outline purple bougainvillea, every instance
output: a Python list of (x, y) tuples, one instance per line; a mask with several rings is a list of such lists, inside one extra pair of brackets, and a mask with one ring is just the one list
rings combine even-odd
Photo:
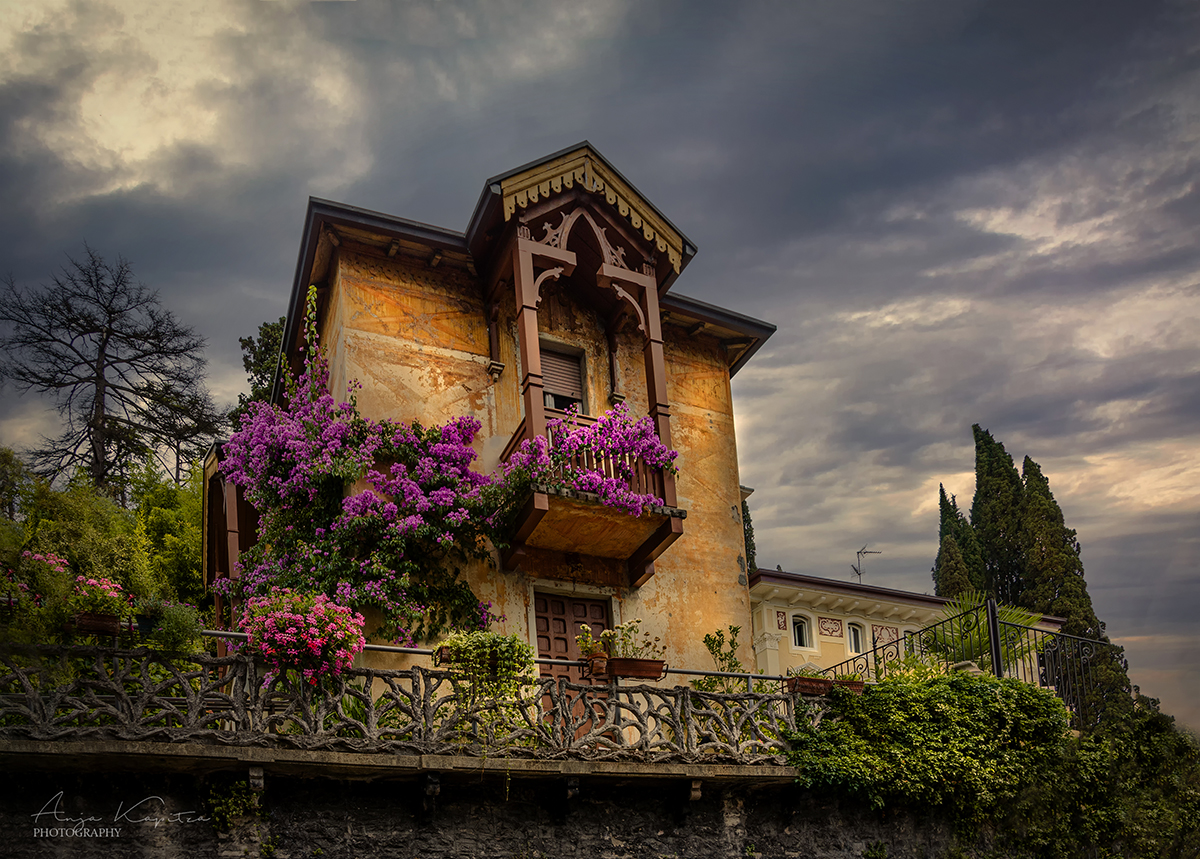
[[(286, 406), (253, 402), (226, 447), (222, 468), (259, 512), (259, 540), (239, 558), (240, 580), (220, 585), (227, 596), (262, 597), (281, 589), (312, 595), (321, 594), (343, 606), (376, 607), (384, 620), (376, 633), (406, 645), (450, 627), (485, 628), (493, 617), (458, 575), (470, 560), (491, 558), (491, 547), (503, 545), (513, 513), (523, 503), (533, 483), (552, 483), (597, 494), (602, 502), (636, 515), (662, 500), (628, 488), (637, 459), (674, 473), (675, 452), (662, 445), (649, 418), (633, 419), (622, 404), (590, 425), (579, 426), (575, 415), (549, 422), (550, 437), (525, 441), (500, 473), (488, 475), (472, 470), (480, 421), (466, 415), (439, 427), (366, 420), (358, 413), (351, 388), (349, 401), (337, 403), (329, 391), (329, 370), (317, 344), (313, 295), (311, 289), (305, 327), (308, 346), (303, 373), (289, 384)], [(583, 451), (612, 462), (610, 475), (577, 466)]]

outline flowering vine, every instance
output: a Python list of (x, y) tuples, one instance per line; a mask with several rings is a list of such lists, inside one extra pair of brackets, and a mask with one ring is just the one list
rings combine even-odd
[[(438, 427), (366, 419), (357, 412), (352, 384), (348, 401), (337, 403), (329, 390), (329, 369), (317, 343), (314, 290), (310, 288), (305, 318), (306, 352), (303, 371), (295, 381), (289, 377), (286, 406), (252, 402), (226, 447), (222, 468), (259, 512), (259, 540), (239, 558), (240, 579), (218, 583), (226, 595), (265, 596), (281, 588), (299, 593), (320, 594), (342, 606), (375, 607), (384, 619), (376, 633), (407, 645), (448, 628), (485, 629), (493, 617), (458, 574), (465, 563), (477, 559), (491, 560), (491, 547), (502, 547), (512, 518), (534, 483), (555, 483), (599, 495), (601, 502), (637, 515), (662, 499), (629, 489), (637, 459), (674, 473), (675, 452), (662, 445), (649, 418), (634, 420), (622, 404), (587, 427), (579, 425), (576, 414), (548, 422), (551, 437), (525, 441), (501, 473), (488, 475), (471, 469), (477, 457), (473, 445), (482, 424), (468, 415)], [(610, 460), (610, 474), (578, 466), (582, 453)]]
[[(522, 442), (505, 467), (505, 478), (511, 483), (522, 481), (595, 493), (602, 504), (623, 510), (634, 516), (642, 514), (647, 506), (663, 505), (663, 500), (651, 493), (637, 493), (631, 487), (635, 463), (641, 462), (670, 474), (678, 474), (674, 462), (678, 453), (666, 447), (658, 437), (653, 422), (647, 415), (635, 420), (624, 403), (619, 403), (592, 423), (581, 426), (574, 404), (568, 409), (566, 418), (547, 420), (548, 438), (539, 436)], [(607, 464), (606, 470), (589, 466), (589, 462)]]

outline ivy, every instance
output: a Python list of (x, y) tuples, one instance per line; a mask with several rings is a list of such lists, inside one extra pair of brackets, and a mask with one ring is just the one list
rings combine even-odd
[(836, 688), (820, 725), (784, 733), (792, 748), (788, 761), (800, 770), (799, 785), (884, 810), (902, 809), (939, 815), (953, 823), (968, 852), (982, 843), (1007, 855), (1066, 859), (1083, 855), (1106, 859), (1118, 857), (1192, 857), (1200, 855), (1200, 748), (1192, 737), (1176, 729), (1152, 699), (1138, 698), (1132, 717), (1115, 730), (1076, 737), (1067, 732), (1067, 712), (1051, 693), (1017, 680), (912, 671), (891, 676), (856, 696)]

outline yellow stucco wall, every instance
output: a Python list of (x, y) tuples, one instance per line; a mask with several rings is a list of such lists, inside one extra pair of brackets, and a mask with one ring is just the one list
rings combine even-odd
[[(332, 390), (340, 397), (351, 378), (362, 384), (356, 398), (363, 416), (436, 424), (469, 413), (482, 422), (479, 469), (491, 471), (521, 418), (520, 377), (513, 298), (504, 295), (500, 314), (500, 357), (506, 368), (495, 382), (487, 373), (490, 347), (479, 281), (459, 269), (433, 268), (410, 258), (386, 259), (353, 252), (340, 248), (329, 281), (321, 334), (330, 361)], [(733, 624), (742, 627), (743, 662), (751, 666), (749, 598), (746, 586), (738, 582), (743, 549), (737, 462), (729, 379), (722, 350), (712, 337), (690, 337), (681, 328), (666, 326), (664, 337), (674, 446), (679, 452), (678, 505), (688, 510), (683, 536), (657, 561), (655, 575), (640, 590), (606, 586), (598, 573), (588, 581), (571, 581), (565, 572), (552, 579), (477, 565), (467, 575), (479, 598), (493, 601), (508, 618), (497, 630), (532, 637), (532, 591), (563, 591), (611, 597), (615, 623), (641, 616), (645, 627), (669, 642), (668, 660), (677, 667), (712, 668), (701, 641), (704, 634)], [(540, 336), (583, 351), (588, 411), (596, 415), (608, 407), (609, 377), (607, 344), (601, 319), (580, 291), (590, 287), (568, 281), (547, 285), (539, 312)], [(646, 414), (646, 389), (640, 332), (626, 322), (617, 339), (622, 391), (633, 414)], [(395, 664), (395, 660), (366, 655), (369, 664)]]

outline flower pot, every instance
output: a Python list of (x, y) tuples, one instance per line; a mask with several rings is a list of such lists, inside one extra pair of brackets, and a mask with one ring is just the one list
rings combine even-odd
[(638, 679), (660, 680), (666, 675), (666, 664), (664, 660), (621, 658), (609, 658), (607, 665), (607, 675), (611, 677)]
[(74, 622), (75, 631), (79, 633), (113, 636), (117, 636), (120, 632), (120, 619), (118, 615), (114, 614), (90, 612), (81, 612), (76, 615)]
[(792, 694), (823, 696), (828, 694), (832, 688), (834, 682), (831, 678), (808, 676), (788, 676), (785, 682), (787, 691)]
[(143, 639), (150, 637), (154, 630), (159, 618), (158, 616), (154, 616), (142, 614), (137, 614), (136, 619), (137, 631)]
[(860, 680), (853, 680), (835, 679), (835, 683), (855, 695), (862, 695), (864, 687), (864, 681)]
[(609, 657), (605, 654), (594, 654), (582, 658), (585, 665), (583, 673), (585, 677), (596, 678), (606, 678), (608, 670)]

